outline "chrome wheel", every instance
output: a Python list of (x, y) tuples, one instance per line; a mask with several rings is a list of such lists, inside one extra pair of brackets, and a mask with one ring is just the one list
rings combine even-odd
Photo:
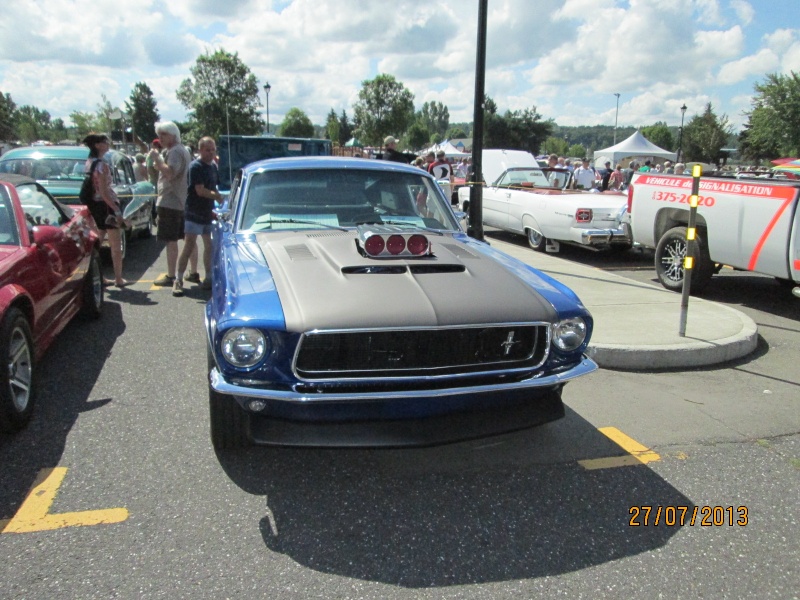
[(544, 249), (546, 245), (546, 238), (539, 232), (533, 229), (528, 228), (527, 231), (527, 237), (529, 245), (535, 250), (540, 251)]
[(11, 333), (8, 351), (8, 383), (10, 395), (16, 411), (22, 414), (27, 408), (29, 403), (33, 370), (31, 349), (25, 331), (19, 326), (15, 326)]
[(674, 283), (682, 283), (684, 276), (684, 262), (687, 252), (687, 246), (686, 242), (674, 238), (664, 245), (664, 251), (660, 259), (660, 263), (662, 266), (663, 277)]

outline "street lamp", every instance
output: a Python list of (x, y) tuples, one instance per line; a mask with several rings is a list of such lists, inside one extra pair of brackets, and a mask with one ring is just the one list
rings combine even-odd
[(684, 103), (680, 108), (682, 114), (680, 130), (679, 131), (679, 143), (677, 155), (676, 162), (680, 162), (682, 157), (681, 158), (682, 150), (682, 140), (684, 124), (684, 118), (687, 107)]
[(615, 117), (614, 136), (614, 145), (616, 145), (617, 139), (617, 127), (618, 121), (619, 103), (620, 93), (615, 93), (616, 99), (616, 113)]
[(269, 104), (269, 94), (271, 89), (271, 85), (267, 81), (264, 86), (266, 97), (266, 113), (267, 131), (267, 135), (269, 135), (270, 131)]

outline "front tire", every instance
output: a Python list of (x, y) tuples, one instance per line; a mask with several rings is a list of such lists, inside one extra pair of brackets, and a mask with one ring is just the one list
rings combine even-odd
[(30, 327), (27, 319), (19, 309), (11, 308), (0, 326), (0, 431), (15, 432), (25, 427), (30, 420), (35, 402), (35, 389), (34, 384), (35, 366), (34, 359), (35, 355)]
[[(655, 255), (655, 268), (660, 283), (667, 289), (678, 292), (682, 291), (684, 275), (684, 259), (687, 255), (688, 243), (686, 239), (687, 227), (675, 227), (664, 233), (657, 245)], [(707, 286), (714, 273), (714, 265), (711, 261), (707, 244), (698, 231), (692, 244), (694, 244), (693, 253), (695, 257), (695, 265), (692, 270), (691, 293), (699, 293)]]
[(103, 279), (99, 256), (96, 250), (92, 250), (89, 267), (83, 285), (81, 314), (85, 317), (91, 319), (97, 319), (101, 316), (104, 303)]
[[(249, 433), (250, 415), (244, 411), (233, 397), (221, 394), (215, 391), (210, 384), (208, 389), (209, 397), (210, 430), (212, 445), (217, 450), (243, 448), (249, 446), (251, 442)], [(208, 361), (209, 371), (215, 364), (209, 347), (208, 350)]]
[(547, 243), (547, 239), (541, 233), (529, 227), (526, 231), (528, 243), (533, 250), (541, 252), (545, 251)]

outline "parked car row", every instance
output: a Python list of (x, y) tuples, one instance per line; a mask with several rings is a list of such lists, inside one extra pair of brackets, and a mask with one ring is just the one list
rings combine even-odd
[[(621, 192), (571, 189), (572, 173), (565, 169), (542, 168), (531, 154), (525, 151), (489, 149), (483, 151), (482, 160), (483, 180), (487, 183), (482, 192), (483, 212), (483, 223), (492, 227), (526, 236), (533, 250), (555, 252), (561, 242), (595, 249), (632, 247), (626, 219), (627, 197)], [(463, 187), (458, 191), (460, 211), (469, 213), (470, 187)]]
[[(574, 293), (559, 281), (463, 233), (447, 194), (430, 174), (412, 166), (384, 161), (309, 156), (258, 161), (237, 170), (213, 232), (212, 293), (206, 308), (211, 443), (218, 449), (257, 444), (332, 446), (379, 445), (401, 446), (439, 443), (505, 432), (551, 421), (565, 415), (561, 395), (564, 384), (598, 368), (585, 354), (593, 329), (592, 317)], [(76, 204), (87, 152), (81, 148), (47, 147), (13, 150), (0, 159), (1, 188), (11, 222), (1, 240), (7, 276), (0, 286), (0, 351), (10, 367), (0, 374), (0, 429), (15, 430), (27, 423), (35, 399), (34, 374), (36, 359), (77, 311), (98, 317), (104, 301), (96, 234), (87, 209)], [(127, 216), (147, 236), (152, 225), (153, 186), (136, 184), (128, 157), (113, 152), (109, 158)], [(503, 193), (516, 191), (516, 178), (507, 187), (500, 178), (495, 187)], [(34, 178), (4, 172), (27, 170)], [(500, 212), (490, 202), (487, 213)]]
[[(0, 173), (17, 174), (33, 178), (49, 191), (62, 204), (79, 205), (78, 195), (84, 178), (84, 169), (89, 152), (85, 146), (31, 146), (13, 149), (0, 156)], [(131, 223), (131, 227), (122, 238), (123, 257), (127, 250), (127, 242), (135, 236), (150, 237), (154, 229), (156, 192), (155, 187), (148, 181), (136, 182), (131, 160), (127, 155), (115, 150), (109, 150), (103, 158), (111, 168), (114, 189), (120, 200), (124, 218)]]
[(25, 426), (31, 416), (36, 396), (36, 362), (71, 319), (80, 312), (91, 318), (98, 318), (101, 314), (104, 298), (98, 243), (99, 237), (88, 209), (83, 206), (69, 207), (58, 203), (44, 187), (31, 178), (20, 175), (0, 173), (0, 365), (0, 431), (15, 431)]

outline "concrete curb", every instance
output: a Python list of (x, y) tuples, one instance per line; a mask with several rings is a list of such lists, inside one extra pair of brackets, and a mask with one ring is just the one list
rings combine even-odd
[(673, 344), (635, 344), (589, 343), (588, 354), (600, 367), (625, 370), (646, 370), (699, 367), (723, 363), (747, 356), (756, 349), (758, 342), (758, 331), (756, 323), (744, 313), (714, 302), (716, 310), (728, 311), (741, 321), (741, 331), (734, 335), (715, 340), (700, 340), (687, 337), (684, 342)]

